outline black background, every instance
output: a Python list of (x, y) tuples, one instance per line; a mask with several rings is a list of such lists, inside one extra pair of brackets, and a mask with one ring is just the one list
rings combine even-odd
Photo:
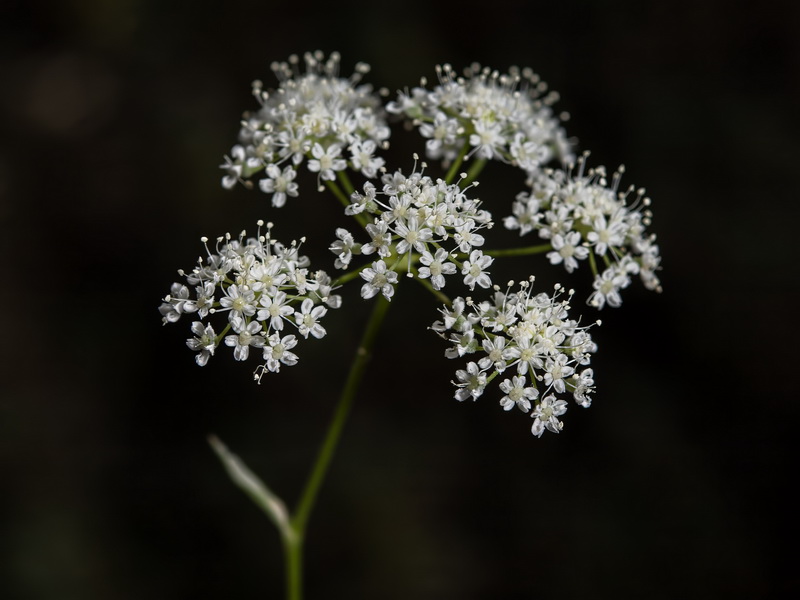
[[(534, 439), (524, 416), (500, 411), (493, 396), (463, 405), (452, 400), (453, 363), (427, 328), (436, 306), (416, 285), (401, 286), (312, 521), (307, 544), (307, 598), (788, 598), (800, 595), (796, 545), (797, 303), (797, 164), (800, 13), (793, 2), (557, 2), (326, 4), (251, 2), (64, 1), (52, 4), (6, 0), (0, 18), (0, 238), (5, 274), (0, 300), (5, 318), (0, 409), (0, 597), (9, 599), (274, 598), (283, 595), (281, 548), (274, 528), (226, 478), (205, 440), (214, 431), (290, 503), (296, 499), (339, 392), (365, 316), (356, 285), (344, 290), (345, 307), (327, 320), (328, 338), (305, 346), (300, 365), (255, 386), (248, 366), (223, 353), (201, 370), (184, 345), (189, 322), (162, 328), (157, 308), (179, 267), (190, 268), (201, 251), (198, 237), (251, 228), (258, 217), (275, 221), (279, 240), (308, 235), (307, 253), (325, 262), (339, 206), (305, 186), (303, 195), (278, 212), (257, 192), (221, 189), (219, 165), (235, 140), (241, 111), (255, 107), (248, 84), (256, 77), (274, 85), (269, 63), (307, 50), (340, 51), (346, 76), (358, 60), (373, 65), (366, 80), (394, 91), (433, 76), (436, 63), (531, 66), (562, 95), (558, 107), (572, 114), (567, 130), (592, 152), (592, 164), (627, 165), (626, 181), (648, 188), (663, 258), (663, 295), (630, 289), (621, 310), (604, 312), (595, 367), (598, 391), (591, 410), (569, 409), (563, 434)], [(563, 275), (540, 260), (516, 265), (550, 278)], [(487, 169), (482, 195), (505, 183), (502, 170)], [(586, 287), (585, 270), (568, 283)]]

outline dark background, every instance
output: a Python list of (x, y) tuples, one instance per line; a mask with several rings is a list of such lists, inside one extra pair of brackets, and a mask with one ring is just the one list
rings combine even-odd
[[(0, 299), (5, 317), (0, 408), (0, 598), (106, 600), (282, 597), (281, 549), (273, 527), (227, 479), (205, 441), (216, 432), (289, 502), (295, 501), (341, 387), (364, 317), (356, 285), (344, 290), (346, 307), (328, 320), (329, 337), (304, 347), (300, 365), (255, 386), (250, 369), (224, 353), (200, 370), (184, 345), (189, 322), (162, 329), (157, 308), (179, 267), (190, 268), (201, 250), (198, 238), (252, 227), (258, 217), (276, 221), (278, 239), (309, 235), (308, 253), (324, 262), (340, 210), (310, 188), (279, 213), (257, 192), (221, 189), (219, 165), (235, 140), (241, 111), (255, 107), (248, 86), (255, 77), (274, 85), (269, 63), (308, 50), (341, 51), (345, 76), (359, 60), (373, 65), (368, 81), (393, 91), (433, 76), (436, 63), (532, 66), (563, 98), (558, 107), (573, 114), (567, 126), (596, 164), (627, 165), (626, 182), (646, 187), (654, 202), (654, 225), (664, 257), (663, 295), (631, 288), (619, 311), (604, 311), (595, 368), (598, 391), (591, 410), (569, 409), (563, 434), (534, 439), (524, 416), (500, 411), (493, 395), (463, 406), (452, 399), (453, 363), (427, 328), (436, 306), (416, 285), (402, 285), (312, 521), (307, 544), (308, 598), (796, 598), (800, 593), (797, 559), (797, 396), (797, 164), (800, 13), (793, 2), (552, 2), (345, 4), (67, 0), (52, 4), (7, 0), (0, 5), (0, 239), (5, 275)], [(487, 169), (482, 194), (502, 183), (502, 171)], [(553, 278), (557, 272), (541, 260), (520, 266)]]

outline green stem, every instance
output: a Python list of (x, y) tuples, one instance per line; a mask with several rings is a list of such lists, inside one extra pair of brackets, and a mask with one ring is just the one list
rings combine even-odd
[[(328, 180), (325, 183), (328, 188), (336, 197), (346, 209), (351, 203), (347, 195), (342, 190), (336, 182)], [(365, 228), (368, 222), (367, 216), (361, 213), (353, 216), (363, 229)], [(345, 180), (350, 184), (349, 183), (349, 179)]]
[(472, 164), (467, 172), (467, 176), (461, 183), (462, 189), (468, 185), (476, 179), (483, 169), (487, 163), (487, 159), (482, 158), (477, 160)]
[(589, 260), (591, 269), (594, 276), (596, 277), (598, 273), (596, 261), (593, 249), (589, 248)]
[(352, 195), (355, 190), (345, 170), (335, 172), (340, 182), (344, 187), (345, 191), (348, 195)]
[(500, 257), (523, 256), (539, 254), (553, 250), (553, 246), (549, 243), (539, 245), (520, 248), (514, 248), (494, 250), (485, 250), (484, 254), (494, 257)]
[(302, 600), (302, 559), (303, 541), (302, 537), (298, 536), (293, 538), (283, 537), (284, 551), (286, 571), (286, 578), (287, 600)]
[(340, 202), (345, 208), (349, 206), (350, 202), (346, 194), (340, 188), (335, 181), (327, 180), (326, 179), (325, 183), (328, 188), (337, 198)]
[(302, 549), (307, 523), (341, 435), (347, 417), (371, 356), (371, 351), (390, 303), (380, 295), (376, 302), (352, 364), (343, 390), (327, 433), (290, 523), (294, 536), (284, 539), (284, 546), (286, 553), (287, 596), (288, 600), (299, 600), (302, 596)]
[(424, 287), (430, 291), (437, 299), (447, 306), (451, 306), (452, 302), (450, 298), (445, 294), (439, 290), (435, 289), (428, 279), (423, 279), (418, 276), (418, 273), (415, 268), (414, 273), (414, 279)]
[(446, 184), (451, 184), (453, 180), (456, 176), (466, 154), (469, 148), (469, 142), (465, 141), (464, 145), (448, 171), (445, 180)]

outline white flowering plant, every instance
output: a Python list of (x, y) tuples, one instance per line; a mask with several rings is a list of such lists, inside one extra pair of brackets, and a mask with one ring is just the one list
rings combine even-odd
[[(601, 321), (574, 316), (575, 291), (556, 284), (550, 293), (537, 289), (531, 273), (500, 285), (491, 279), (496, 261), (509, 257), (543, 255), (548, 263), (571, 273), (584, 267), (592, 272), (593, 290), (584, 301), (589, 311), (622, 305), (622, 292), (637, 274), (646, 288), (659, 292), (660, 257), (654, 234), (646, 232), (652, 218), (644, 189), (621, 189), (622, 166), (609, 177), (603, 167), (588, 168), (588, 152), (576, 157), (575, 148), (553, 106), (559, 98), (530, 70), (511, 69), (506, 75), (473, 64), (460, 76), (449, 66), (437, 67), (438, 84), (430, 89), (425, 81), (391, 99), (361, 81), (370, 69), (362, 63), (348, 79), (339, 75), (340, 56), (314, 53), (298, 57), (271, 66), (280, 84), (268, 92), (258, 80), (252, 86), (259, 109), (244, 114), (237, 142), (225, 158), (222, 187), (257, 188), (269, 197), (274, 210), (300, 200), (299, 169), (316, 176), (316, 187), (303, 195), (329, 191), (353, 225), (335, 228), (322, 249), (304, 238), (284, 245), (273, 236), (274, 223), (259, 221), (255, 233), (202, 238), (205, 254), (190, 271), (183, 271), (160, 306), (163, 323), (191, 320), (187, 344), (202, 367), (226, 345), (238, 362), (261, 357), (253, 376), (258, 382), (300, 362), (302, 341), (326, 337), (325, 320), (342, 306), (341, 287), (360, 284), (360, 297), (374, 305), (331, 423), (298, 504), (292, 511), (215, 436), (209, 441), (234, 480), (277, 525), (285, 548), (287, 597), (296, 600), (302, 597), (302, 551), (308, 520), (389, 305), (405, 278), (425, 287), (439, 305), (427, 334), (441, 337), (445, 358), (461, 361), (452, 378), (456, 401), (476, 400), (490, 390), (503, 410), (529, 414), (533, 436), (560, 432), (570, 402), (588, 408), (595, 388), (591, 359), (597, 348), (590, 331)], [(509, 200), (489, 192), (478, 198), (479, 175), (490, 160), (521, 172), (525, 187)], [(415, 154), (410, 174), (390, 166), (389, 140), (394, 126), (419, 131), (423, 151), (433, 168)], [(485, 233), (494, 226), (497, 210), (507, 213), (499, 220), (510, 243), (535, 232), (541, 244), (487, 249)], [(319, 251), (314, 263), (324, 262), (328, 270), (312, 268), (306, 249)]]

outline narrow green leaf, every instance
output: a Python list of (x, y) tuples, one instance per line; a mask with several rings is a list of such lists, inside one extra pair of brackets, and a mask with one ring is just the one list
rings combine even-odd
[(208, 440), (212, 448), (222, 462), (228, 474), (234, 483), (248, 495), (268, 516), (275, 524), (286, 539), (293, 537), (293, 533), (289, 520), (289, 515), (284, 502), (269, 489), (244, 463), (239, 457), (229, 451), (227, 447), (216, 436), (210, 435)]

